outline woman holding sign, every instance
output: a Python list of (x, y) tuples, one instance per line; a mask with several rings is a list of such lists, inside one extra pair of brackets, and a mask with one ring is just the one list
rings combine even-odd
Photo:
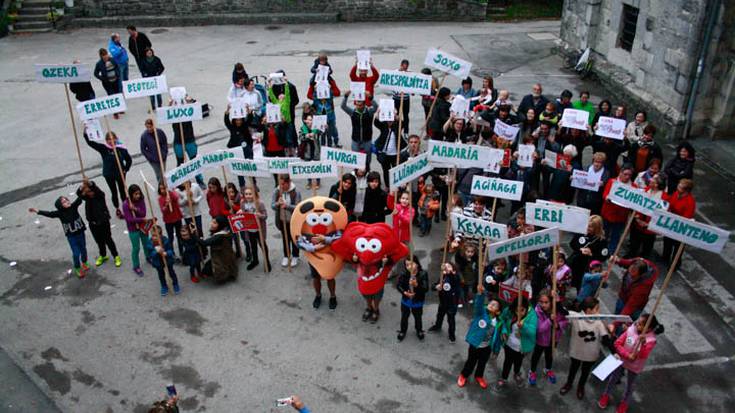
[[(694, 186), (692, 179), (681, 179), (678, 184), (676, 192), (668, 196), (664, 196), (664, 200), (669, 201), (669, 212), (690, 219), (694, 217), (696, 209), (696, 202), (691, 192)], [(674, 253), (678, 248), (680, 242), (664, 236), (663, 259), (670, 264), (674, 258)], [(681, 262), (677, 261), (677, 269)]]
[[(164, 71), (164, 66), (159, 57), (157, 57), (152, 49), (149, 47), (145, 49), (143, 58), (138, 61), (140, 66), (139, 68), (143, 77), (151, 77), (160, 76)], [(161, 94), (153, 96), (151, 94), (150, 99), (152, 111), (156, 111), (156, 107), (162, 107), (162, 98)]]
[(570, 267), (572, 271), (572, 280), (571, 285), (579, 291), (584, 275), (592, 261), (605, 262), (608, 255), (608, 245), (603, 227), (603, 219), (598, 215), (592, 215), (589, 219), (586, 234), (576, 234), (570, 242), (569, 246), (572, 252), (569, 258)]
[(132, 165), (132, 159), (127, 150), (118, 140), (116, 134), (110, 130), (105, 136), (105, 144), (91, 140), (85, 132), (83, 136), (88, 145), (100, 154), (102, 161), (102, 174), (110, 189), (113, 206), (115, 207), (117, 217), (121, 219), (123, 215), (120, 209), (120, 203), (118, 195), (124, 202), (127, 198), (124, 182), (125, 176)]

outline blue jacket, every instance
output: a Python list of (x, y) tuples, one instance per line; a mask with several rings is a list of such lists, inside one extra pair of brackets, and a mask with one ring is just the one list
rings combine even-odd
[(128, 60), (128, 55), (126, 49), (120, 44), (116, 43), (110, 39), (108, 43), (108, 50), (110, 53), (114, 62), (119, 65), (123, 64), (127, 64)]
[[(151, 265), (156, 268), (160, 268), (164, 265), (160, 254), (156, 250), (151, 240), (149, 238), (146, 242), (146, 247), (149, 251), (148, 257), (151, 261)], [(175, 257), (172, 245), (166, 236), (160, 235), (163, 243), (164, 250), (167, 254), (166, 258), (169, 266), (173, 266), (175, 261), (174, 258)]]
[[(473, 315), (471, 323), (465, 339), (471, 346), (478, 347), (483, 340), (487, 335), (489, 330), (492, 329), (491, 333), (490, 345), (493, 352), (498, 353), (500, 346), (499, 328), (493, 328), (490, 317), (485, 305), (485, 295), (477, 293), (475, 297)], [(496, 320), (496, 321), (499, 326), (499, 320)]]

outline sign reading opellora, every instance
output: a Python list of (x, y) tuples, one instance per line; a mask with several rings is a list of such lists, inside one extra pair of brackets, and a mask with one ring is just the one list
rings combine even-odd
[[(202, 155), (187, 162), (174, 169), (167, 171), (165, 175), (167, 186), (175, 187), (193, 178), (198, 174), (202, 173), (206, 170), (228, 164), (230, 160), (238, 158), (238, 154), (233, 150), (219, 150), (206, 154)], [(233, 148), (240, 152), (239, 156), (243, 156), (240, 148)]]
[(381, 70), (378, 86), (383, 89), (393, 91), (398, 93), (402, 92), (410, 94), (431, 95), (431, 84), (432, 78), (431, 76), (413, 72), (408, 72), (392, 70)]
[(652, 212), (648, 229), (662, 235), (684, 243), (693, 246), (715, 253), (720, 253), (729, 237), (729, 232), (716, 227), (699, 223), (694, 220), (682, 217), (660, 209)]
[(139, 78), (126, 81), (123, 82), (123, 92), (127, 100), (128, 99), (135, 98), (158, 95), (167, 92), (168, 88), (165, 75), (159, 75), (161, 76)]
[(66, 83), (89, 82), (91, 78), (91, 72), (88, 67), (82, 64), (36, 64), (35, 66), (36, 78), (38, 82), (51, 83)]
[(364, 153), (334, 148), (324, 146), (321, 148), (320, 159), (322, 161), (330, 161), (335, 163), (339, 167), (344, 167), (352, 169), (365, 169), (366, 165), (366, 154)]
[(126, 103), (122, 93), (115, 94), (85, 101), (77, 104), (76, 109), (81, 120), (85, 120), (103, 117), (103, 116), (126, 111)]
[(429, 160), (436, 163), (453, 165), (457, 167), (466, 168), (474, 167), (477, 168), (485, 168), (488, 164), (491, 157), (491, 148), (482, 146), (430, 140), (428, 147)]
[(333, 162), (314, 161), (310, 162), (306, 162), (290, 163), (289, 166), (290, 171), (289, 173), (292, 179), (311, 179), (322, 178), (337, 177), (337, 166)]
[(474, 175), (472, 180), (471, 193), (473, 195), (493, 197), (518, 201), (521, 199), (523, 191), (523, 182), (519, 181), (505, 180), (497, 178), (486, 177), (479, 175)]
[(389, 186), (391, 190), (412, 181), (433, 169), (433, 165), (429, 162), (427, 153), (424, 153), (409, 159), (409, 160), (394, 167), (389, 170)]
[(451, 213), (451, 224), (454, 231), (462, 233), (464, 237), (483, 238), (493, 240), (504, 240), (508, 238), (507, 225), (496, 223), (480, 219), (471, 218), (457, 213)]
[(165, 107), (157, 108), (157, 118), (159, 124), (167, 124), (184, 122), (202, 120), (203, 118), (201, 104), (197, 103), (192, 104), (176, 105)]
[(496, 243), (490, 244), (488, 248), (488, 255), (490, 260), (496, 259), (518, 254), (552, 247), (559, 243), (559, 231), (556, 227), (544, 230), (535, 232)]

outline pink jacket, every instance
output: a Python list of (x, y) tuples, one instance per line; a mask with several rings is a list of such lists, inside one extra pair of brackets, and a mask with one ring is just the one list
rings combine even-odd
[(414, 214), (414, 208), (410, 206), (404, 207), (400, 204), (395, 206), (396, 212), (393, 218), (393, 229), (400, 242), (410, 242), (411, 239), (410, 234), (410, 228)]
[(649, 332), (643, 336), (644, 341), (640, 348), (637, 356), (634, 360), (630, 360), (630, 355), (634, 352), (640, 336), (634, 323), (615, 341), (615, 350), (623, 362), (623, 367), (637, 374), (641, 372), (651, 352), (656, 345), (657, 340), (654, 332)]

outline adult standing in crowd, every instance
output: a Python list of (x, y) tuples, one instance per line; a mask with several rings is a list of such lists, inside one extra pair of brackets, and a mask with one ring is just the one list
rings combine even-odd
[(679, 182), (683, 179), (693, 179), (693, 170), (695, 159), (695, 150), (689, 142), (682, 142), (677, 147), (675, 153), (675, 157), (670, 160), (666, 165), (664, 172), (668, 181), (667, 194), (672, 195), (678, 188)]
[[(163, 73), (165, 69), (159, 57), (156, 56), (152, 48), (145, 48), (144, 55), (138, 63), (139, 70), (140, 70), (143, 77), (152, 77), (159, 76)], [(162, 95), (160, 94), (149, 96), (151, 104), (151, 112), (155, 111), (157, 107), (162, 107)]]
[(127, 31), (129, 35), (128, 45), (128, 49), (133, 56), (139, 69), (144, 77), (146, 77), (141, 66), (141, 62), (145, 55), (146, 49), (152, 48), (152, 44), (146, 34), (138, 31), (135, 25), (127, 25)]
[[(402, 101), (403, 99), (403, 105), (402, 114), (403, 118), (402, 125), (403, 133), (408, 135), (409, 131), (409, 124), (410, 102), (411, 94), (403, 94)], [(393, 95), (394, 103), (397, 112), (400, 108), (401, 104), (401, 93), (395, 91)], [(404, 72), (408, 72), (409, 65), (409, 61), (407, 59), (403, 59), (400, 64), (398, 71)]]
[(370, 167), (372, 151), (373, 120), (376, 110), (372, 102), (368, 103), (367, 93), (365, 101), (354, 100), (354, 109), (350, 108), (347, 102), (352, 91), (346, 91), (341, 106), (342, 110), (350, 116), (352, 128), (351, 141), (352, 139), (351, 147), (353, 151), (366, 153), (366, 171), (370, 172)]
[(526, 115), (529, 109), (534, 109), (534, 114), (540, 114), (545, 110), (546, 105), (549, 101), (543, 94), (543, 89), (541, 83), (535, 83), (532, 88), (532, 93), (524, 96), (518, 108), (518, 115), (522, 117)]
[(108, 49), (116, 65), (118, 64), (120, 76), (118, 80), (119, 88), (122, 91), (122, 82), (128, 80), (128, 55), (126, 49), (121, 45), (119, 33), (112, 33), (108, 45)]
[(278, 104), (278, 97), (282, 95), (286, 95), (285, 89), (289, 88), (288, 97), (288, 105), (287, 112), (289, 115), (288, 119), (282, 119), (286, 124), (286, 128), (285, 130), (287, 142), (295, 146), (297, 145), (297, 140), (298, 136), (295, 126), (295, 109), (299, 101), (297, 89), (286, 77), (285, 71), (280, 70), (276, 72), (283, 75), (284, 79), (286, 79), (286, 83), (282, 84), (273, 84), (269, 89), (269, 93), (268, 95), (271, 103)]
[[(140, 140), (140, 150), (153, 169), (158, 183), (163, 180), (162, 169), (165, 170), (166, 166), (166, 161), (168, 150), (167, 138), (163, 130), (154, 127), (153, 120), (149, 118), (145, 122), (145, 129), (141, 135)], [(156, 148), (156, 134), (160, 151), (160, 159), (158, 150)]]
[[(696, 202), (691, 192), (694, 186), (693, 180), (686, 178), (679, 180), (676, 190), (673, 194), (664, 196), (664, 200), (669, 201), (669, 212), (686, 218), (693, 219), (696, 211)], [(680, 242), (664, 236), (663, 258), (667, 263), (671, 264), (675, 256), (676, 251), (679, 246)], [(677, 269), (681, 262), (680, 259), (677, 264)]]
[[(110, 54), (106, 49), (102, 48), (99, 51), (100, 60), (95, 64), (94, 75), (100, 82), (108, 95), (113, 95), (121, 92), (120, 73), (120, 67), (115, 62)], [(116, 113), (112, 117), (117, 120), (120, 114)]]
[[(81, 102), (95, 98), (95, 93), (93, 88), (91, 82), (87, 81), (88, 82), (77, 82), (69, 84), (69, 90), (74, 94), (77, 101)], [(78, 64), (81, 62), (78, 60), (74, 60), (73, 63)]]

